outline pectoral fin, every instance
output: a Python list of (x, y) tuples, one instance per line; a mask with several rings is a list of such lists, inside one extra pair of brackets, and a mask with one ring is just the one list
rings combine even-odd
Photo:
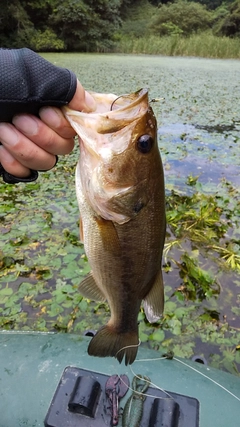
[(105, 301), (106, 299), (105, 295), (102, 292), (97, 285), (94, 278), (92, 274), (92, 272), (91, 271), (81, 283), (80, 282), (79, 289), (80, 293), (85, 297), (92, 300), (97, 301)]
[(97, 219), (96, 217), (96, 222), (101, 239), (104, 251), (109, 252), (115, 255), (115, 256), (119, 256), (121, 252), (121, 248), (119, 238), (115, 227), (112, 221), (106, 220), (102, 218), (98, 217)]
[(80, 237), (80, 241), (83, 245), (84, 244), (84, 240), (83, 227), (82, 219), (80, 216), (79, 227)]
[(150, 323), (153, 323), (160, 319), (162, 315), (164, 307), (164, 289), (161, 269), (160, 269), (157, 275), (154, 283), (151, 289), (147, 295), (144, 300), (144, 310), (147, 318)]

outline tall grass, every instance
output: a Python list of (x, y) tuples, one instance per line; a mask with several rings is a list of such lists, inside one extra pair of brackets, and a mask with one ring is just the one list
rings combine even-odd
[(214, 58), (231, 58), (240, 59), (240, 39), (236, 38), (232, 39), (227, 37), (218, 37), (209, 32), (205, 32), (203, 33), (195, 34), (188, 37), (184, 37), (180, 35), (173, 35), (160, 37), (151, 35), (151, 36), (136, 38), (132, 38), (123, 35), (120, 40), (115, 43), (115, 52), (138, 54), (140, 53), (145, 54), (156, 54), (170, 56), (192, 56)]

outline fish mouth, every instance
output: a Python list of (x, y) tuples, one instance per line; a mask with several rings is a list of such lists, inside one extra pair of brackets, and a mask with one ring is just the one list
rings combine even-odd
[(135, 217), (142, 205), (133, 200), (131, 194), (136, 185), (135, 178), (131, 179), (125, 177), (123, 181), (121, 174), (123, 170), (119, 161), (118, 154), (124, 153), (122, 158), (125, 158), (125, 153), (131, 144), (135, 144), (135, 136), (133, 136), (137, 125), (142, 119), (149, 109), (148, 94), (147, 89), (142, 89), (131, 94), (119, 96), (112, 94), (105, 94), (91, 93), (96, 102), (97, 108), (95, 112), (88, 113), (73, 111), (67, 107), (63, 107), (64, 114), (79, 136), (80, 150), (80, 156), (78, 172), (76, 176), (77, 187), (80, 188), (89, 204), (96, 214), (107, 220), (122, 224)]
[(148, 90), (144, 88), (131, 94), (118, 96), (113, 94), (105, 94), (90, 92), (96, 102), (97, 107), (95, 111), (91, 113), (80, 112), (72, 110), (65, 106), (62, 109), (65, 116), (78, 135), (81, 149), (85, 148), (92, 155), (96, 158), (101, 157), (107, 159), (113, 152), (118, 154), (125, 150), (130, 142), (129, 137), (131, 130), (135, 125), (135, 121), (140, 119), (146, 112), (149, 107), (148, 102)]
[(89, 92), (92, 96), (96, 102), (96, 110), (93, 112), (85, 113), (83, 110), (82, 112), (73, 110), (66, 106), (62, 107), (62, 109), (67, 118), (70, 116), (82, 117), (89, 116), (93, 117), (101, 115), (103, 118), (104, 116), (108, 119), (109, 117), (120, 118), (120, 119), (125, 118), (126, 114), (126, 109), (129, 109), (128, 114), (132, 114), (134, 114), (134, 111), (131, 113), (130, 108), (132, 109), (139, 104), (144, 100), (148, 101), (148, 91), (145, 87), (137, 91), (130, 94), (125, 94), (120, 96), (113, 94), (108, 94), (93, 92)]

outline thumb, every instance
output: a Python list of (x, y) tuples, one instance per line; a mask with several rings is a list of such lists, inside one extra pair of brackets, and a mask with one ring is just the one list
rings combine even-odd
[(76, 91), (71, 101), (69, 102), (68, 107), (70, 108), (78, 111), (91, 112), (95, 111), (96, 107), (96, 102), (89, 92), (86, 91), (78, 80), (77, 79), (77, 84)]

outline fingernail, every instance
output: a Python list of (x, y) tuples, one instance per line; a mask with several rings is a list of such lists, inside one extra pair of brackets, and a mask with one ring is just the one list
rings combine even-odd
[(20, 116), (15, 116), (12, 121), (15, 126), (16, 126), (18, 130), (22, 131), (25, 135), (32, 136), (37, 134), (39, 129), (37, 119), (36, 119), (33, 117), (22, 115), (18, 115)]
[(0, 141), (5, 145), (14, 146), (18, 141), (19, 137), (17, 132), (11, 124), (4, 123), (0, 123)]
[(85, 91), (85, 103), (87, 108), (87, 112), (92, 112), (96, 110), (96, 103), (95, 99), (91, 96), (89, 92)]
[(42, 107), (39, 113), (41, 118), (44, 118), (47, 123), (51, 123), (51, 126), (55, 128), (58, 128), (62, 123), (62, 119), (63, 117), (61, 112), (59, 109), (52, 107)]

